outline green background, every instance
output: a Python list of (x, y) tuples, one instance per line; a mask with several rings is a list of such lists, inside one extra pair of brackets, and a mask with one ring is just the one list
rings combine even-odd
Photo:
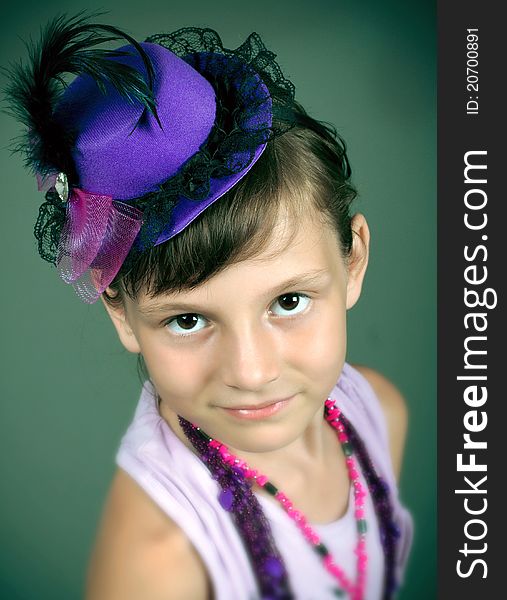
[[(286, 75), (296, 84), (297, 97), (313, 116), (334, 123), (345, 138), (360, 195), (355, 207), (366, 214), (373, 235), (370, 264), (362, 299), (349, 314), (348, 360), (375, 367), (393, 380), (408, 399), (410, 422), (400, 493), (415, 517), (415, 539), (401, 599), (418, 600), (436, 597), (436, 76), (436, 17), (433, 2), (260, 1), (241, 5), (236, 1), (163, 1), (103, 0), (100, 4), (59, 0), (40, 2), (3, 2), (1, 15), (0, 60), (2, 64), (25, 55), (21, 39), (38, 36), (39, 27), (57, 12), (101, 8), (111, 11), (102, 20), (126, 29), (138, 38), (191, 25), (212, 27), (220, 33), (226, 46), (237, 47), (251, 31), (258, 31), (269, 48), (274, 50)], [(42, 199), (34, 182), (7, 149), (10, 139), (20, 131), (15, 121), (1, 114), (0, 170), (3, 208), (1, 219), (2, 293), (0, 440), (0, 597), (12, 600), (69, 600), (82, 598), (85, 570), (98, 519), (113, 471), (116, 447), (133, 414), (140, 388), (134, 358), (122, 350), (100, 304), (86, 307), (37, 254), (32, 229)]]

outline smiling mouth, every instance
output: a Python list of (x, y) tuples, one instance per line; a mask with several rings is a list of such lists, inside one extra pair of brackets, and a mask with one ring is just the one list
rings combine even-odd
[(243, 406), (231, 408), (222, 407), (227, 413), (239, 418), (248, 419), (256, 419), (268, 417), (279, 412), (290, 403), (294, 396), (292, 396), (284, 399), (268, 401), (254, 406)]

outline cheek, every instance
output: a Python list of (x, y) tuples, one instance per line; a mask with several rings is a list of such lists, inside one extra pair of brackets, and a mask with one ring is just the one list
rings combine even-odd
[(346, 309), (340, 305), (332, 305), (321, 309), (315, 318), (311, 320), (301, 333), (298, 340), (293, 340), (293, 352), (294, 364), (303, 372), (310, 376), (317, 387), (332, 388), (335, 384), (343, 367), (346, 351)]
[(205, 361), (194, 351), (182, 350), (162, 344), (151, 343), (141, 344), (141, 351), (151, 379), (160, 396), (166, 401), (176, 407), (183, 403), (187, 406), (190, 399), (195, 399), (199, 392), (204, 386), (206, 380)]

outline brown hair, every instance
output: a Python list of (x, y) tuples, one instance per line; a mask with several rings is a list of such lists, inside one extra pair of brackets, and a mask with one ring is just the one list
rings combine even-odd
[(178, 235), (164, 243), (150, 249), (127, 271), (122, 268), (104, 295), (105, 300), (111, 304), (121, 303), (125, 294), (134, 299), (143, 291), (152, 296), (164, 293), (191, 289), (201, 284), (231, 264), (253, 258), (262, 252), (270, 240), (272, 232), (282, 211), (296, 219), (313, 208), (321, 218), (335, 229), (344, 258), (350, 255), (352, 244), (350, 204), (357, 194), (350, 182), (351, 173), (344, 142), (332, 126), (311, 118), (301, 106), (297, 105), (297, 125), (269, 143), (262, 155), (245, 177), (222, 197), (208, 208)]

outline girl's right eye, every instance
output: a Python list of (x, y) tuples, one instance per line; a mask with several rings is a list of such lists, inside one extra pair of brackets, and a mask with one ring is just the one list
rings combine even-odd
[(185, 337), (183, 336), (189, 335), (201, 330), (205, 325), (198, 327), (197, 326), (200, 320), (204, 321), (205, 319), (201, 315), (194, 313), (187, 313), (179, 315), (168, 320), (165, 325), (171, 332), (178, 336)]

